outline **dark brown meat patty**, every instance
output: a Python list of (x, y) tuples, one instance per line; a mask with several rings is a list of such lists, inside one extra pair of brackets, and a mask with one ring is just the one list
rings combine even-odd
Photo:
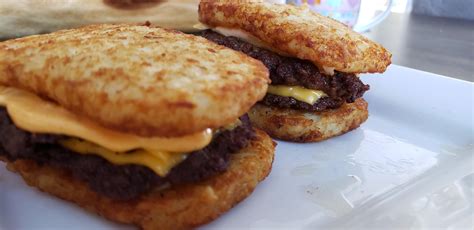
[(62, 168), (69, 170), (75, 177), (84, 181), (95, 191), (113, 199), (122, 200), (128, 200), (136, 198), (157, 187), (168, 184), (175, 184), (197, 182), (227, 170), (231, 153), (235, 153), (247, 145), (255, 135), (246, 116), (241, 118), (242, 124), (234, 129), (220, 132), (215, 135), (211, 143), (203, 149), (190, 153), (186, 160), (174, 167), (166, 177), (160, 177), (147, 167), (136, 165), (115, 165), (98, 156), (77, 154), (57, 143), (67, 137), (56, 135), (35, 134), (27, 132), (16, 127), (12, 122), (4, 108), (0, 108), (0, 154), (11, 160), (20, 159), (29, 159), (40, 163)]
[(224, 36), (211, 30), (205, 30), (196, 34), (220, 45), (242, 52), (254, 58), (259, 60), (269, 69), (272, 85), (279, 85), (302, 86), (306, 88), (324, 91), (329, 96), (323, 100), (312, 105), (289, 98), (274, 95), (268, 96), (262, 101), (264, 104), (287, 108), (300, 109), (314, 111), (320, 111), (339, 107), (345, 102), (350, 103), (361, 97), (370, 87), (364, 84), (357, 76), (336, 71), (333, 76), (328, 76), (321, 72), (314, 64), (309, 61), (283, 56), (271, 51), (257, 47), (238, 38), (230, 36)]
[(331, 97), (325, 97), (320, 99), (312, 105), (295, 99), (291, 97), (285, 97), (272, 94), (266, 94), (260, 103), (270, 106), (276, 106), (282, 108), (287, 108), (300, 110), (315, 111), (319, 112), (330, 109), (334, 109), (340, 107), (345, 101), (329, 98)]
[[(345, 88), (349, 90), (342, 90), (335, 93), (341, 95), (338, 97), (324, 97), (320, 99), (313, 104), (312, 105), (295, 99), (291, 97), (285, 97), (271, 94), (267, 94), (264, 98), (260, 103), (270, 106), (276, 106), (282, 108), (287, 108), (310, 111), (314, 112), (318, 112), (330, 109), (335, 109), (339, 107), (344, 103), (352, 103), (358, 98), (362, 97), (364, 93), (370, 87), (367, 85), (361, 84), (361, 81), (357, 77), (353, 76), (349, 76), (345, 77), (337, 74), (331, 77), (332, 82), (331, 84), (340, 86), (339, 88)], [(358, 92), (355, 94), (347, 95), (343, 94), (348, 92)], [(334, 90), (339, 87), (334, 87)]]

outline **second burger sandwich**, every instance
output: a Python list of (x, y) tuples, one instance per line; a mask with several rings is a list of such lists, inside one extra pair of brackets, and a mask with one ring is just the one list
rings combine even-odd
[(268, 175), (272, 165), (275, 143), (263, 132), (252, 128), (245, 113), (265, 95), (269, 81), (267, 69), (259, 62), (239, 52), (217, 45), (202, 38), (170, 30), (145, 26), (117, 25), (93, 25), (77, 29), (60, 31), (54, 33), (27, 37), (0, 43), (0, 159), (6, 162), (9, 169), (20, 174), (28, 184), (53, 195), (73, 202), (89, 210), (114, 221), (136, 225), (144, 229), (177, 229), (193, 227), (211, 221), (249, 195), (258, 183)]
[(210, 28), (198, 34), (217, 43), (242, 52), (263, 62), (270, 72), (271, 84), (264, 99), (255, 106), (249, 114), (254, 125), (263, 129), (272, 136), (279, 139), (301, 142), (321, 141), (359, 127), (368, 117), (367, 104), (362, 97), (370, 86), (363, 84), (356, 74), (365, 73), (384, 72), (391, 61), (391, 54), (381, 46), (356, 33), (341, 23), (313, 12), (307, 7), (296, 7), (289, 5), (274, 4), (256, 0), (202, 0), (199, 7), (199, 18), (204, 28)]

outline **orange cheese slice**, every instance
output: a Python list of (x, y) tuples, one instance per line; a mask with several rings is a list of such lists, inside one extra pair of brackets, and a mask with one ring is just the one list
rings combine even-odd
[(10, 87), (0, 86), (0, 106), (6, 107), (8, 114), (17, 127), (32, 133), (39, 133), (64, 135), (72, 137), (61, 142), (63, 146), (70, 149), (79, 154), (93, 154), (98, 155), (115, 164), (138, 164), (148, 167), (161, 176), (166, 175), (171, 168), (187, 157), (186, 153), (201, 149), (208, 145), (211, 142), (213, 133), (211, 129), (207, 129), (201, 132), (185, 136), (169, 138), (159, 137), (144, 137), (128, 133), (120, 132), (106, 128), (86, 118), (77, 115), (54, 103), (45, 100), (27, 91)]

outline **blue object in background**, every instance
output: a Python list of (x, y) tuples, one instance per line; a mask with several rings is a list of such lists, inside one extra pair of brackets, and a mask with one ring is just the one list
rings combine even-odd
[(342, 2), (342, 0), (326, 0), (326, 1), (330, 6), (335, 7), (340, 7)]

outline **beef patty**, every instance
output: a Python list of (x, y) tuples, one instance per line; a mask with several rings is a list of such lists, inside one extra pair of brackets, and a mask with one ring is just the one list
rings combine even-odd
[(321, 100), (312, 105), (289, 98), (275, 95), (268, 96), (262, 101), (264, 104), (287, 108), (300, 109), (312, 111), (319, 111), (336, 108), (340, 106), (345, 102), (351, 103), (364, 94), (370, 87), (364, 84), (355, 74), (349, 74), (336, 71), (334, 75), (330, 76), (323, 73), (310, 61), (280, 55), (274, 52), (253, 45), (238, 38), (230, 36), (224, 36), (211, 30), (204, 30), (196, 34), (216, 43), (246, 54), (262, 62), (269, 69), (272, 85), (279, 85), (302, 86), (306, 88), (323, 91), (329, 96)]
[[(277, 95), (271, 94), (267, 94), (264, 98), (260, 103), (270, 106), (276, 106), (282, 108), (287, 108), (310, 111), (313, 112), (319, 112), (330, 109), (335, 109), (339, 107), (344, 103), (352, 103), (358, 98), (362, 97), (365, 91), (369, 90), (369, 86), (362, 84), (360, 80), (357, 77), (349, 75), (350, 76), (344, 76), (341, 74), (337, 74), (329, 78), (331, 79), (331, 84), (337, 86), (331, 89), (342, 88), (347, 90), (342, 90), (336, 93), (341, 96), (335, 97), (324, 97), (320, 99), (313, 104), (312, 105), (295, 99), (291, 97), (285, 97)], [(349, 92), (351, 94), (343, 94)]]
[(62, 168), (71, 172), (73, 176), (86, 182), (92, 190), (110, 198), (120, 200), (130, 200), (140, 196), (159, 186), (195, 182), (203, 180), (226, 170), (230, 159), (230, 154), (236, 152), (247, 145), (254, 136), (254, 132), (250, 125), (247, 116), (240, 117), (242, 124), (232, 130), (227, 130), (217, 133), (210, 144), (203, 149), (192, 152), (186, 159), (171, 170), (166, 177), (161, 177), (148, 168), (140, 165), (115, 165), (96, 155), (84, 155), (75, 153), (61, 146), (59, 141), (68, 137), (58, 135), (38, 134), (30, 133), (20, 129), (15, 126), (4, 108), (0, 108), (0, 154), (13, 161), (17, 159), (26, 159), (33, 160), (38, 163)]
[(268, 94), (259, 102), (268, 106), (274, 106), (282, 108), (287, 108), (299, 110), (314, 111), (318, 112), (323, 111), (330, 109), (335, 109), (341, 106), (345, 101), (335, 99), (328, 97), (324, 97), (320, 99), (312, 105), (295, 99), (291, 97), (286, 97), (272, 94)]

